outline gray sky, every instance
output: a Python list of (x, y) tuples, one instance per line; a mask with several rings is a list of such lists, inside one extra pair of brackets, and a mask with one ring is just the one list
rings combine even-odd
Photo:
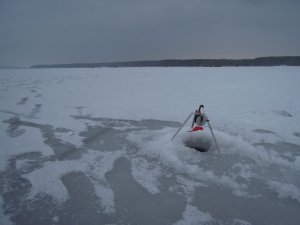
[(259, 56), (267, 56), (300, 55), (300, 0), (294, 0), (0, 0), (0, 65), (7, 65), (28, 66), (34, 64), (68, 63), (83, 62), (100, 62), (142, 60), (204, 58), (251, 58)]

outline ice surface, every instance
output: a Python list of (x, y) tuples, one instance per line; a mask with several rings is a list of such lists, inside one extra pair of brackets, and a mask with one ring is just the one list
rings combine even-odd
[(282, 198), (289, 198), (297, 200), (300, 204), (300, 189), (295, 186), (296, 185), (286, 183), (282, 183), (275, 181), (270, 181), (269, 184), (270, 188), (276, 191), (277, 192), (279, 197)]
[[(158, 165), (152, 164), (148, 161), (142, 158), (137, 158), (132, 160), (132, 174), (135, 180), (139, 183), (152, 194), (156, 194), (160, 192), (159, 187), (159, 182), (158, 180), (162, 174), (161, 168)], [(147, 176), (144, 175), (147, 174)]]
[(0, 141), (1, 145), (0, 158), (0, 171), (5, 169), (7, 163), (10, 156), (15, 155), (19, 155), (24, 153), (33, 152), (41, 152), (44, 156), (53, 155), (53, 150), (48, 146), (43, 143), (43, 138), (39, 130), (30, 127), (22, 128), (23, 130), (22, 134), (17, 136), (12, 136), (8, 134), (7, 130), (4, 129), (8, 126), (4, 122), (0, 129)]
[[(300, 108), (299, 97), (300, 69), (296, 67), (229, 68), (124, 68), (0, 70), (0, 207), (0, 219), (7, 224), (69, 224), (221, 224), (300, 224), (300, 145), (299, 132)], [(189, 133), (189, 123), (173, 141), (169, 140), (189, 114), (199, 107), (203, 103), (221, 150), (219, 155), (207, 126), (203, 131)], [(207, 153), (198, 152), (194, 148), (205, 148)]]
[[(32, 185), (32, 189), (28, 196), (32, 198), (41, 193), (48, 194), (55, 198), (59, 203), (61, 203), (67, 200), (69, 196), (67, 191), (61, 180), (64, 175), (73, 172), (84, 172), (95, 182), (105, 183), (105, 174), (113, 169), (113, 164), (116, 159), (122, 156), (122, 152), (108, 152), (104, 153), (91, 150), (89, 150), (87, 154), (85, 154), (79, 161), (72, 160), (48, 162), (44, 164), (42, 168), (34, 170), (33, 172), (23, 175), (23, 177), (29, 180)], [(100, 190), (96, 191), (106, 204), (108, 201), (109, 208), (113, 208), (112, 201), (114, 200), (108, 200), (109, 195), (108, 195), (106, 190), (103, 194)]]
[(7, 216), (4, 211), (4, 203), (5, 203), (1, 195), (0, 197), (0, 218), (1, 224), (10, 225), (14, 224), (13, 223), (11, 220), (11, 219), (8, 214)]

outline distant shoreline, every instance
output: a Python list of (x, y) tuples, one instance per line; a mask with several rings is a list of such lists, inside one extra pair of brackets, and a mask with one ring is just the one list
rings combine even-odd
[(185, 59), (181, 60), (175, 59), (164, 60), (142, 61), (113, 62), (105, 63), (78, 63), (62, 64), (34, 65), (29, 68), (86, 68), (109, 67), (233, 67), (262, 66), (279, 66), (283, 65), (290, 66), (300, 66), (300, 56), (283, 56), (281, 57), (262, 57), (251, 59)]

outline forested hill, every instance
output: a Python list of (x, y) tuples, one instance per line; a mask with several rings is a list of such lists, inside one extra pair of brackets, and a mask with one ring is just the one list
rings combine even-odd
[(261, 57), (253, 59), (192, 59), (180, 60), (172, 59), (168, 60), (146, 61), (135, 61), (121, 62), (99, 63), (82, 63), (60, 64), (38, 65), (31, 66), (31, 68), (83, 68), (106, 67), (211, 67), (234, 66), (279, 66), (283, 65), (292, 66), (300, 66), (300, 56), (286, 56), (284, 57)]

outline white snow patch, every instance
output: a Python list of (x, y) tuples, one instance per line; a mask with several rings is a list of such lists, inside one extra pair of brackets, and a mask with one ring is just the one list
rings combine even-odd
[(101, 200), (102, 207), (104, 211), (104, 213), (111, 214), (115, 213), (114, 196), (114, 194), (108, 183), (106, 181), (105, 174), (113, 169), (114, 163), (114, 162), (124, 154), (123, 151), (115, 151), (111, 152), (103, 152), (94, 158), (90, 160), (87, 161), (89, 164), (90, 169), (88, 171), (84, 172), (90, 177), (95, 189), (96, 194)]
[[(190, 160), (194, 159), (188, 154), (186, 154), (189, 149), (183, 145), (181, 141), (174, 140), (174, 142), (170, 141), (171, 136), (174, 130), (175, 129), (165, 128), (158, 131), (152, 131), (146, 130), (135, 132), (130, 133), (127, 138), (131, 141), (135, 143), (139, 146), (139, 150), (138, 154), (147, 156), (154, 159), (158, 159), (165, 165), (173, 167), (180, 172), (184, 173), (185, 172), (193, 173), (197, 172), (197, 166), (186, 163), (184, 162)], [(202, 157), (199, 155), (198, 153), (198, 157)]]
[(115, 160), (121, 157), (124, 153), (122, 150), (118, 151), (102, 152), (89, 150), (89, 152), (94, 152), (91, 154), (89, 154), (85, 156), (81, 159), (78, 161), (88, 164), (89, 168), (86, 172), (90, 177), (96, 180), (105, 180), (105, 174), (113, 169)]
[(186, 174), (190, 177), (199, 181), (208, 181), (231, 188), (234, 194), (238, 196), (247, 195), (244, 189), (247, 187), (241, 185), (236, 181), (234, 177), (230, 177), (226, 174), (218, 175), (215, 174), (212, 166), (211, 170), (205, 170), (201, 168), (198, 165), (192, 164), (196, 161), (200, 162), (207, 155), (192, 150), (184, 145), (183, 141), (179, 138), (172, 141), (170, 139), (174, 130), (175, 129), (165, 128), (158, 131), (149, 131), (149, 130), (134, 132), (130, 133), (127, 138), (131, 141), (135, 142), (139, 146), (139, 150), (138, 154), (146, 156), (150, 158), (157, 159), (165, 165), (172, 168), (179, 174)]
[(53, 224), (54, 223), (58, 223), (59, 221), (59, 217), (57, 216), (56, 216), (52, 217)]
[[(105, 188), (102, 190), (100, 189), (104, 187), (100, 184), (102, 183), (106, 184), (105, 174), (113, 169), (113, 164), (116, 159), (122, 156), (123, 153), (120, 151), (108, 152), (103, 152), (88, 150), (88, 153), (84, 155), (81, 159), (77, 160), (70, 160), (62, 161), (48, 162), (44, 164), (43, 168), (37, 169), (32, 172), (28, 174), (23, 175), (23, 177), (29, 180), (32, 185), (32, 188), (30, 192), (28, 197), (32, 198), (40, 193), (45, 193), (50, 195), (54, 197), (58, 202), (58, 203), (62, 203), (67, 200), (69, 196), (66, 188), (61, 181), (61, 177), (68, 173), (73, 172), (82, 172), (91, 178), (92, 182), (95, 186), (96, 193), (102, 200), (103, 207), (110, 211), (112, 210), (113, 206), (113, 194)], [(97, 185), (100, 185), (98, 188)]]
[(251, 225), (251, 223), (247, 221), (239, 219), (235, 219), (237, 218), (233, 219), (232, 224), (233, 225)]
[(227, 133), (220, 131), (216, 130), (215, 133), (217, 139), (222, 152), (222, 154), (233, 154), (231, 155), (237, 154), (243, 157), (248, 157), (252, 159), (260, 165), (269, 165), (276, 164), (274, 165), (289, 167), (293, 169), (300, 170), (300, 163), (296, 160), (292, 162), (286, 159), (281, 157), (277, 152), (271, 149), (267, 149), (261, 146), (254, 146), (248, 142), (243, 139), (243, 137), (236, 135), (231, 135)]
[(115, 212), (114, 195), (113, 191), (110, 187), (106, 185), (100, 184), (94, 181), (91, 182), (95, 185), (94, 186), (96, 195), (101, 199), (101, 203), (102, 207), (104, 213), (109, 214), (114, 214)]
[[(196, 188), (201, 186), (202, 187), (207, 187), (208, 185), (203, 182), (195, 181), (197, 180), (188, 179), (182, 176), (178, 175), (176, 178), (177, 182), (181, 184), (180, 187), (181, 188), (183, 189), (183, 192), (186, 197), (188, 202), (191, 202), (193, 199), (195, 191)], [(174, 188), (172, 187), (171, 187), (172, 189)], [(181, 193), (181, 191), (178, 192)]]
[(135, 180), (140, 184), (147, 190), (152, 194), (156, 194), (160, 192), (159, 187), (159, 182), (158, 180), (162, 173), (160, 166), (152, 163), (142, 158), (136, 158), (131, 160), (132, 164), (132, 172), (131, 172)]
[(68, 143), (72, 144), (77, 147), (81, 147), (83, 144), (82, 139), (83, 141), (83, 137), (80, 136), (73, 131), (70, 131), (65, 133), (61, 132), (55, 132), (55, 137), (61, 140), (63, 141), (61, 142)]
[(271, 189), (277, 192), (279, 198), (288, 198), (296, 200), (300, 203), (300, 189), (295, 186), (296, 185), (290, 184), (282, 183), (275, 181), (269, 181), (268, 184), (270, 189)]
[(197, 207), (193, 206), (192, 206), (188, 204), (186, 207), (184, 212), (183, 213), (182, 220), (176, 222), (174, 225), (202, 225), (211, 224), (216, 221), (215, 220), (209, 213), (199, 211)]
[(255, 174), (251, 171), (251, 167), (250, 166), (246, 164), (245, 164), (238, 163), (234, 164), (232, 168), (235, 169), (236, 169), (240, 172), (237, 174), (241, 177), (246, 179), (247, 180), (251, 179), (251, 178), (255, 177)]

